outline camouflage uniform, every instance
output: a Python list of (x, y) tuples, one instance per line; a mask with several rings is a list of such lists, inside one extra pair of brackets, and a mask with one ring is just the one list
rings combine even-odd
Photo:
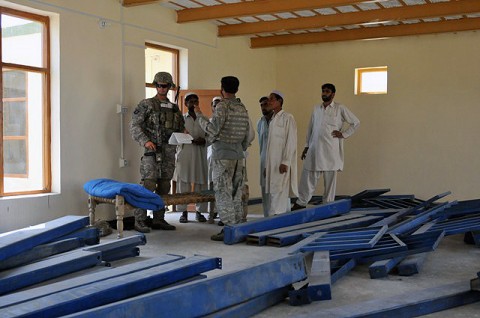
[(243, 216), (242, 196), (244, 184), (244, 156), (243, 152), (249, 145), (249, 119), (247, 111), (244, 105), (236, 98), (224, 99), (218, 104), (211, 120), (207, 119), (202, 113), (197, 113), (197, 119), (203, 130), (213, 138), (212, 150), (212, 176), (215, 193), (216, 208), (223, 223), (227, 225), (241, 223)]
[[(156, 151), (145, 148), (144, 153), (141, 159), (140, 170), (142, 185), (146, 188), (160, 195), (168, 194), (170, 190), (170, 184), (175, 168), (175, 160), (176, 146), (168, 144), (168, 141), (173, 132), (184, 132), (184, 119), (177, 105), (168, 101), (161, 101), (156, 97), (154, 97), (141, 101), (134, 111), (130, 125), (130, 131), (132, 138), (138, 142), (143, 148), (148, 141), (153, 142), (156, 146)], [(165, 209), (158, 211), (154, 211), (154, 226), (157, 220), (164, 220)], [(146, 219), (146, 211), (138, 208), (135, 212), (135, 217), (144, 220)]]

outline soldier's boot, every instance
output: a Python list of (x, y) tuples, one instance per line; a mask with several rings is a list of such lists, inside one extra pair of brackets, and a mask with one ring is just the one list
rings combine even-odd
[(207, 222), (210, 224), (214, 224), (214, 220), (217, 216), (217, 213), (210, 211), (209, 213), (209, 217)]
[(136, 209), (134, 212), (135, 223), (134, 224), (134, 229), (139, 232), (144, 233), (149, 233), (151, 230), (146, 223), (147, 218), (146, 211), (141, 209)]
[(164, 213), (162, 213), (159, 211), (154, 211), (153, 214), (152, 228), (154, 229), (167, 230), (175, 230), (176, 228), (175, 226), (171, 225), (167, 222), (165, 221), (164, 217)]

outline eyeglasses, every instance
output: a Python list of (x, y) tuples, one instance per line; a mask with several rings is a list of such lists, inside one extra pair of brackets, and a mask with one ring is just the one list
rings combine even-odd
[(169, 84), (156, 84), (157, 87), (162, 88), (170, 88), (171, 85)]

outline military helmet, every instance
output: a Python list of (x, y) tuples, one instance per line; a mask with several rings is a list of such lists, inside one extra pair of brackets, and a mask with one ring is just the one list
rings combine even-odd
[(167, 83), (171, 85), (171, 88), (175, 88), (176, 86), (173, 81), (171, 74), (167, 72), (158, 72), (157, 74), (156, 72), (153, 82), (153, 84), (162, 83)]

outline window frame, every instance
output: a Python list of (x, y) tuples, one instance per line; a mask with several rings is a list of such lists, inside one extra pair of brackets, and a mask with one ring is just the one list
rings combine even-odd
[[(171, 90), (175, 91), (178, 89), (179, 83), (179, 77), (180, 71), (179, 67), (180, 55), (180, 50), (169, 47), (164, 46), (148, 42), (145, 43), (146, 48), (156, 49), (157, 50), (166, 51), (171, 53), (174, 55), (173, 64), (173, 71), (171, 72), (172, 78), (174, 83), (176, 83), (177, 88), (173, 89), (173, 87)], [(155, 88), (155, 85), (151, 82), (146, 82), (145, 86), (149, 88)]]
[[(0, 26), (1, 24), (1, 15), (5, 14), (16, 17), (34, 21), (42, 25), (42, 67), (20, 64), (3, 62), (2, 51), (3, 40), (1, 26), (0, 29), (0, 125), (0, 197), (32, 194), (45, 193), (51, 192), (52, 185), (51, 166), (51, 75), (50, 52), (50, 17), (0, 6)], [(36, 190), (9, 192), (5, 193), (4, 188), (4, 172), (3, 159), (4, 155), (3, 138), (3, 74), (4, 70), (13, 71), (21, 71), (39, 73), (43, 77), (42, 94), (43, 98), (42, 103), (43, 107), (42, 111), (43, 115), (43, 119), (42, 128), (43, 132), (42, 141), (43, 172), (42, 189)]]
[(383, 91), (367, 92), (362, 91), (362, 75), (366, 73), (386, 72), (387, 76), (387, 85), (388, 85), (388, 71), (388, 66), (381, 66), (377, 67), (355, 68), (355, 95), (376, 95), (387, 94), (388, 92), (388, 86), (387, 87), (387, 90)]

